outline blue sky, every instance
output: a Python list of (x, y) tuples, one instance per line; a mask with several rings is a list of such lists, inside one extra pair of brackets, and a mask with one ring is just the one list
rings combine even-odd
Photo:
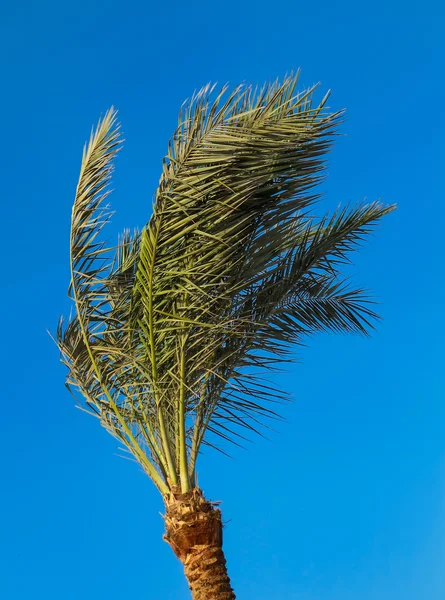
[(208, 81), (259, 83), (302, 67), (302, 86), (321, 81), (323, 90), (332, 88), (332, 108), (348, 108), (347, 121), (330, 161), (325, 208), (364, 198), (399, 204), (356, 258), (355, 281), (370, 287), (380, 299), (383, 321), (373, 339), (319, 335), (302, 354), (303, 361), (279, 380), (295, 396), (296, 404), (286, 409), (287, 421), (269, 441), (256, 440), (247, 451), (236, 451), (232, 460), (210, 453), (201, 462), (200, 483), (210, 498), (223, 501), (226, 555), (238, 600), (442, 600), (445, 596), (445, 409), (443, 399), (443, 225), (444, 213), (443, 8), (438, 1), (311, 2), (275, 1), (157, 3), (138, 1), (19, 2), (3, 0), (0, 19), (2, 220), (3, 272), (0, 297), (3, 331), (1, 350), (3, 358), (0, 517), (0, 595), (7, 600), (92, 600), (130, 598), (188, 598), (181, 567), (162, 538), (162, 504), (155, 489), (136, 466), (117, 457), (116, 442), (79, 410), (63, 387), (64, 371), (46, 329), (54, 329), (60, 312), (67, 312), (69, 217), (83, 143), (96, 119), (113, 103), (119, 110), (126, 141), (116, 169), (112, 233), (147, 221), (162, 159), (182, 100)]

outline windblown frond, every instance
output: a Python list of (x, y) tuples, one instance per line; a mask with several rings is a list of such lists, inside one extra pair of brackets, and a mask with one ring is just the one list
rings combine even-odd
[(208, 433), (233, 441), (239, 427), (256, 432), (267, 419), (278, 417), (270, 404), (286, 397), (255, 374), (257, 367), (270, 369), (287, 358), (291, 343), (299, 343), (317, 330), (368, 333), (376, 316), (363, 289), (350, 289), (342, 279), (340, 267), (381, 217), (393, 209), (376, 203), (339, 210), (332, 215), (316, 219), (312, 209), (319, 197), (314, 189), (323, 176), (325, 159), (342, 116), (325, 109), (327, 95), (317, 106), (313, 102), (315, 87), (298, 95), (294, 76), (255, 91), (248, 87), (222, 91), (212, 102), (213, 87), (206, 87), (184, 105), (164, 163), (151, 218), (141, 233), (123, 233), (112, 258), (104, 260), (105, 249), (96, 239), (106, 217), (102, 204), (119, 138), (112, 110), (100, 124), (84, 154), (80, 181), (73, 211), (72, 240), (72, 287), (77, 313), (66, 325), (60, 324), (58, 337), (64, 360), (70, 370), (68, 381), (79, 389), (102, 423), (130, 449), (163, 494), (178, 482), (185, 492), (194, 484), (196, 461), (203, 443), (211, 443)]

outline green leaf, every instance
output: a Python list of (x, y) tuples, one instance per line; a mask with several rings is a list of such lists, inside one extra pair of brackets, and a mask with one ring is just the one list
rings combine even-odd
[(114, 157), (121, 143), (113, 110), (99, 124), (85, 150), (73, 213), (71, 244), (72, 270), (71, 288), (77, 315), (58, 327), (58, 342), (69, 370), (68, 382), (82, 393), (88, 410), (93, 409), (105, 427), (129, 449), (163, 494), (177, 484), (186, 492), (195, 481), (196, 463), (203, 443), (215, 446), (215, 436), (230, 442), (266, 427), (279, 416), (273, 406), (289, 398), (261, 377), (263, 372), (271, 374), (290, 358), (292, 344), (301, 345), (311, 335), (320, 331), (368, 334), (377, 318), (366, 292), (346, 284), (340, 270), (382, 217), (395, 208), (375, 203), (338, 209), (334, 214), (318, 217), (315, 210), (320, 198), (316, 188), (325, 176), (325, 161), (342, 119), (342, 112), (331, 113), (326, 106), (328, 95), (315, 103), (316, 87), (296, 93), (298, 75), (256, 90), (242, 85), (231, 92), (225, 88), (213, 99), (214, 87), (206, 86), (182, 106), (178, 127), (169, 143), (151, 217), (141, 232), (123, 232), (115, 249), (107, 249), (101, 240), (101, 231), (110, 214), (105, 205)]

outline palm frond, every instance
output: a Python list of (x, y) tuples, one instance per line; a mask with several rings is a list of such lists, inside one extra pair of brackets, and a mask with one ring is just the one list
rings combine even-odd
[[(114, 436), (123, 441), (142, 465), (162, 492), (167, 489), (160, 475), (155, 469), (138, 437), (140, 436), (140, 425), (128, 418), (126, 402), (120, 400), (119, 380), (116, 376), (114, 360), (106, 360), (110, 349), (108, 345), (122, 327), (122, 317), (117, 319), (113, 293), (116, 283), (116, 276), (110, 268), (109, 250), (97, 237), (110, 216), (110, 212), (103, 204), (109, 194), (108, 186), (113, 168), (113, 160), (120, 147), (120, 137), (115, 112), (112, 108), (99, 123), (83, 153), (80, 176), (72, 212), (70, 253), (71, 261), (71, 278), (70, 289), (76, 310), (76, 315), (64, 330), (62, 320), (58, 329), (58, 338), (63, 360), (69, 367), (68, 383), (78, 388), (86, 399), (87, 405), (99, 415), (102, 423)], [(127, 259), (132, 252), (128, 248), (128, 235), (124, 233), (124, 238), (118, 246), (117, 261), (120, 277), (124, 276), (133, 263)], [(105, 353), (97, 349), (97, 341), (105, 346)], [(119, 364), (128, 363), (128, 357), (119, 358)], [(120, 335), (115, 346), (119, 349)], [(134, 409), (132, 404), (129, 412), (133, 415)], [(123, 300), (121, 292), (118, 303)]]
[(269, 404), (287, 397), (255, 375), (257, 368), (272, 370), (289, 357), (289, 346), (320, 330), (368, 333), (376, 317), (363, 290), (347, 287), (341, 276), (341, 266), (381, 218), (393, 209), (376, 203), (343, 209), (319, 219), (312, 213), (319, 196), (314, 189), (324, 176), (325, 161), (342, 115), (326, 110), (327, 95), (317, 105), (314, 101), (315, 88), (296, 94), (297, 76), (255, 90), (240, 86), (230, 93), (225, 89), (212, 101), (213, 88), (207, 86), (184, 105), (164, 163), (151, 218), (142, 232), (124, 233), (111, 259), (103, 261), (106, 249), (95, 240), (106, 217), (101, 207), (119, 140), (113, 111), (100, 123), (84, 155), (80, 181), (73, 211), (72, 246), (72, 287), (77, 313), (66, 326), (59, 326), (59, 344), (70, 371), (69, 380), (76, 385), (107, 428), (125, 444), (163, 492), (177, 483), (185, 493), (194, 482), (197, 457), (210, 432), (231, 440), (241, 427), (253, 432), (278, 415)]

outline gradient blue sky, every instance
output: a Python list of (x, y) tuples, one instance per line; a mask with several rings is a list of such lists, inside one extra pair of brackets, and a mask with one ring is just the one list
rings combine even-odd
[(319, 335), (303, 353), (304, 361), (279, 380), (297, 402), (286, 410), (287, 421), (269, 442), (256, 439), (247, 452), (235, 451), (233, 461), (211, 453), (201, 462), (200, 483), (212, 499), (223, 499), (226, 553), (238, 600), (442, 600), (445, 596), (445, 409), (443, 399), (443, 296), (444, 148), (443, 7), (439, 1), (310, 2), (282, 1), (207, 2), (95, 1), (62, 2), (2, 0), (0, 9), (2, 226), (1, 242), (4, 268), (1, 279), (2, 344), (0, 596), (6, 600), (91, 600), (137, 598), (175, 600), (189, 597), (180, 565), (162, 539), (161, 501), (154, 488), (135, 465), (116, 457), (116, 442), (93, 421), (75, 408), (63, 385), (64, 371), (45, 329), (54, 328), (60, 312), (67, 312), (69, 217), (83, 143), (97, 117), (113, 103), (119, 110), (127, 145), (118, 160), (113, 205), (118, 211), (110, 229), (111, 235), (123, 227), (143, 224), (148, 217), (162, 159), (182, 100), (207, 81), (260, 83), (302, 66), (302, 85), (321, 81), (324, 89), (333, 88), (332, 108), (348, 107), (348, 117), (330, 163), (325, 208), (344, 202), (380, 199), (400, 205), (356, 258), (356, 281), (371, 287), (379, 297), (384, 320), (371, 340)]

